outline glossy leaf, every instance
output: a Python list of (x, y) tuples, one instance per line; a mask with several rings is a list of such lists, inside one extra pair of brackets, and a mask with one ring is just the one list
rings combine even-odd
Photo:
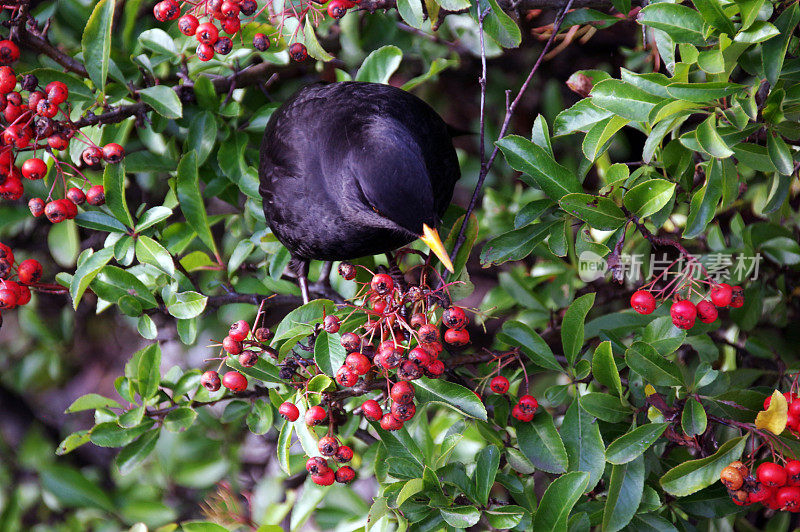
[(628, 463), (640, 456), (660, 437), (669, 425), (668, 423), (650, 423), (636, 428), (618, 438), (611, 443), (606, 450), (606, 458), (608, 462), (617, 465)]
[(660, 484), (665, 491), (676, 497), (683, 497), (701, 490), (719, 481), (719, 476), (723, 468), (731, 462), (740, 458), (748, 436), (744, 436), (729, 440), (720, 446), (716, 453), (706, 458), (686, 461), (666, 472), (660, 479)]
[(112, 39), (112, 27), (116, 2), (112, 0), (100, 0), (95, 4), (91, 15), (86, 23), (81, 41), (85, 66), (93, 83), (100, 91), (104, 91), (108, 74)]
[(566, 195), (559, 200), (559, 204), (564, 211), (584, 221), (594, 228), (608, 231), (617, 229), (625, 223), (626, 217), (620, 208), (610, 199), (605, 197), (588, 194), (576, 193)]
[(563, 369), (556, 359), (552, 351), (545, 341), (532, 329), (523, 323), (514, 321), (507, 321), (503, 324), (501, 332), (497, 335), (499, 339), (513, 347), (518, 346), (528, 357), (533, 362), (540, 367), (557, 371), (563, 371)]
[(590, 481), (589, 473), (579, 472), (572, 472), (560, 476), (547, 487), (541, 499), (534, 519), (533, 530), (551, 531), (562, 530), (567, 530), (567, 521), (572, 509), (588, 486)]
[(621, 397), (622, 395), (622, 385), (618, 369), (615, 363), (610, 341), (604, 341), (599, 344), (595, 350), (592, 360), (592, 373), (595, 379), (602, 384)]
[(683, 384), (681, 372), (675, 364), (661, 356), (652, 346), (644, 342), (637, 341), (632, 344), (626, 352), (625, 359), (631, 370), (641, 375), (644, 380), (649, 383), (656, 386), (679, 386)]
[(566, 451), (569, 458), (569, 471), (581, 471), (589, 473), (590, 477), (588, 488), (593, 488), (601, 478), (605, 467), (605, 448), (597, 420), (582, 407), (580, 398), (576, 398), (567, 410), (562, 422), (561, 434)]
[(519, 136), (511, 135), (497, 141), (497, 145), (501, 150), (510, 166), (532, 177), (535, 184), (547, 194), (551, 199), (558, 200), (565, 195), (574, 192), (581, 192), (582, 188), (580, 183), (575, 175), (564, 167), (557, 163), (547, 151), (528, 140)]
[(439, 379), (430, 379), (424, 377), (414, 382), (416, 390), (416, 397), (420, 404), (433, 403), (438, 403), (448, 407), (465, 416), (485, 421), (487, 420), (487, 412), (481, 400), (470, 390), (458, 384)]
[(614, 465), (612, 468), (606, 501), (603, 513), (602, 528), (604, 532), (617, 532), (626, 526), (636, 513), (642, 498), (645, 476), (644, 458), (640, 457), (628, 463), (620, 465)]
[(561, 333), (562, 344), (568, 364), (572, 365), (577, 357), (583, 344), (584, 338), (584, 325), (586, 316), (594, 304), (595, 296), (594, 292), (579, 297), (573, 301), (566, 311), (562, 322)]
[(662, 179), (651, 179), (638, 184), (629, 190), (625, 195), (623, 199), (623, 203), (625, 207), (639, 218), (650, 216), (660, 210), (667, 205), (674, 192), (675, 184)]

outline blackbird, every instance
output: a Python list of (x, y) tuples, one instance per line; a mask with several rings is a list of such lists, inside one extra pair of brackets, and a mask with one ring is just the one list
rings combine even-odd
[(432, 108), (414, 95), (389, 85), (361, 82), (340, 82), (307, 86), (296, 93), (273, 113), (267, 125), (260, 150), (260, 188), (266, 220), (274, 234), (300, 264), (299, 280), (304, 300), (308, 299), (307, 273), (309, 260), (345, 260), (392, 251), (420, 238), (451, 272), (452, 265), (435, 228), (451, 200), (460, 172), (450, 128)]

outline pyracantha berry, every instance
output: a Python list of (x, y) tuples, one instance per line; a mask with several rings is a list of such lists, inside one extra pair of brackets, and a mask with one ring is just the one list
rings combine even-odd
[(530, 412), (535, 413), (539, 406), (538, 402), (536, 398), (530, 395), (526, 394), (519, 398), (518, 403), (521, 409), (526, 412)]
[(223, 349), (231, 355), (239, 355), (242, 351), (242, 346), (241, 342), (235, 340), (229, 336), (226, 336), (223, 340), (222, 345)]
[(67, 214), (67, 219), (72, 219), (76, 217), (78, 213), (77, 206), (73, 202), (66, 198), (62, 198), (64, 199), (56, 200), (62, 203)]
[(400, 421), (404, 422), (412, 419), (416, 412), (416, 408), (413, 403), (405, 404), (397, 403), (393, 403), (390, 410), (390, 414)]
[(0, 282), (0, 309), (12, 309), (16, 307), (18, 298), (18, 293), (14, 290), (4, 287), (3, 283), (8, 281)]
[(718, 311), (715, 305), (709, 301), (705, 300), (701, 300), (696, 306), (697, 317), (699, 318), (702, 323), (712, 323), (717, 320), (718, 315)]
[(33, 284), (39, 282), (42, 276), (43, 270), (42, 265), (36, 259), (26, 259), (19, 264), (17, 271), (18, 278), (22, 284)]
[(373, 421), (379, 421), (383, 415), (382, 410), (378, 402), (372, 399), (370, 399), (361, 404), (362, 412), (367, 419)]
[(55, 135), (50, 135), (47, 139), (48, 146), (52, 149), (58, 151), (62, 151), (68, 148), (69, 142), (63, 135), (57, 134), (53, 134)]
[(32, 92), (35, 91), (39, 84), (38, 78), (33, 74), (27, 74), (22, 77), (21, 83), (20, 81), (21, 89), (24, 91)]
[(253, 15), (256, 11), (258, 6), (256, 0), (241, 0), (239, 5), (240, 11), (243, 15), (248, 16)]
[(218, 373), (212, 370), (210, 370), (203, 373), (201, 377), (201, 383), (208, 391), (215, 392), (219, 390), (221, 386), (221, 380)]
[(207, 22), (199, 25), (196, 29), (195, 36), (199, 43), (209, 45), (213, 45), (217, 40), (219, 36), (219, 30), (212, 22)]
[(341, 366), (337, 371), (335, 376), (336, 382), (340, 385), (344, 387), (351, 387), (355, 385), (358, 380), (358, 374), (352, 371), (345, 366)]
[(356, 269), (354, 265), (348, 262), (341, 262), (338, 268), (339, 275), (346, 280), (351, 280), (355, 279), (356, 275)]
[(758, 466), (756, 473), (758, 480), (767, 487), (780, 487), (785, 485), (788, 479), (786, 472), (780, 465), (770, 462), (764, 462)]
[(250, 331), (250, 327), (247, 321), (243, 320), (239, 320), (231, 325), (229, 329), (228, 336), (234, 340), (240, 342), (246, 339)]
[(417, 347), (408, 352), (408, 359), (413, 362), (422, 367), (426, 367), (432, 362), (432, 358), (430, 354), (425, 350), (421, 348)]
[(291, 59), (297, 62), (301, 62), (306, 60), (308, 56), (307, 50), (305, 45), (301, 43), (293, 43), (288, 50)]
[(37, 108), (39, 102), (46, 99), (45, 93), (41, 91), (35, 91), (30, 93), (27, 106), (30, 111), (36, 112)]
[(0, 66), (0, 93), (7, 94), (13, 91), (15, 87), (17, 82), (16, 77), (14, 70), (7, 66)]
[(682, 329), (689, 329), (694, 326), (697, 314), (696, 306), (688, 300), (681, 300), (674, 303), (673, 304), (670, 310), (672, 321), (675, 326)]
[(436, 342), (440, 340), (440, 335), (438, 329), (435, 325), (429, 324), (424, 324), (420, 326), (418, 333), (421, 343), (432, 343)]
[[(427, 324), (427, 318), (425, 314), (421, 313), (416, 313), (412, 315), (409, 324), (414, 328), (420, 328)], [(437, 338), (438, 336), (438, 329), (437, 331)]]
[(534, 416), (534, 413), (525, 411), (521, 408), (519, 403), (512, 408), (512, 417), (520, 421), (525, 422), (531, 422)]
[(340, 483), (347, 484), (354, 480), (355, 476), (355, 471), (349, 466), (341, 466), (335, 473), (335, 480)]
[(273, 335), (269, 328), (264, 327), (260, 327), (255, 330), (253, 334), (254, 337), (258, 342), (265, 343), (269, 342), (272, 339)]
[(305, 414), (305, 421), (307, 425), (312, 426), (318, 425), (322, 423), (327, 417), (327, 413), (323, 407), (319, 406), (313, 406), (307, 410)]
[(372, 365), (368, 358), (364, 355), (356, 352), (348, 354), (345, 360), (345, 366), (358, 375), (364, 375), (368, 372)]
[(258, 353), (252, 350), (245, 350), (239, 355), (238, 360), (239, 364), (243, 367), (247, 368), (255, 366), (259, 358)]
[(296, 421), (299, 417), (299, 410), (296, 405), (288, 401), (281, 404), (278, 410), (279, 414), (284, 417), (287, 421), (292, 422)]
[(22, 305), (26, 305), (31, 299), (31, 292), (27, 286), (20, 286), (17, 304), (21, 306)]
[(380, 424), (381, 428), (385, 430), (390, 431), (398, 430), (403, 427), (403, 422), (394, 417), (391, 413), (386, 413), (381, 419)]
[(125, 155), (125, 150), (120, 144), (116, 143), (109, 143), (102, 147), (102, 159), (108, 163), (115, 164), (121, 162)]
[[(773, 489), (766, 486), (759, 482), (755, 482), (750, 491), (750, 496), (749, 500), (751, 503), (762, 502), (772, 497), (774, 493)], [(750, 477), (751, 479), (754, 477)]]
[(430, 378), (438, 378), (444, 373), (445, 367), (443, 362), (439, 360), (433, 360), (425, 369), (426, 376)]
[(329, 16), (335, 19), (339, 19), (343, 17), (347, 12), (347, 8), (344, 1), (343, 3), (341, 0), (331, 0), (327, 8), (327, 12)]
[(232, 50), (233, 44), (230, 38), (226, 37), (220, 37), (217, 41), (213, 46), (214, 52), (221, 55), (225, 55), (229, 54)]
[(393, 402), (408, 404), (414, 401), (415, 389), (413, 385), (406, 381), (400, 381), (393, 385), (390, 390), (390, 396)]
[(45, 201), (41, 198), (33, 198), (28, 201), (28, 206), (32, 215), (35, 217), (41, 216), (44, 212), (45, 206)]
[(713, 304), (719, 307), (726, 307), (730, 304), (732, 296), (732, 287), (726, 283), (720, 283), (712, 286), (709, 292), (709, 298)]
[(455, 329), (451, 328), (446, 330), (444, 337), (445, 342), (451, 345), (458, 347), (466, 345), (469, 343), (470, 339), (468, 331), (465, 329)]
[(389, 294), (393, 290), (394, 286), (394, 282), (392, 278), (387, 274), (375, 274), (370, 282), (370, 286), (373, 291), (380, 295), (384, 295)]
[(265, 34), (261, 33), (256, 33), (253, 38), (253, 45), (257, 50), (262, 51), (266, 51), (270, 45), (269, 40)]
[(14, 255), (12, 249), (8, 246), (4, 244), (0, 243), (0, 260), (4, 260), (10, 262), (12, 265), (15, 261)]
[(783, 467), (787, 475), (787, 485), (795, 487), (800, 486), (800, 461), (796, 460), (790, 460), (785, 463)]
[(787, 486), (779, 489), (775, 495), (776, 502), (780, 509), (785, 511), (796, 512), (800, 509), (800, 488)]
[(70, 201), (76, 205), (80, 205), (86, 202), (86, 195), (81, 189), (76, 187), (72, 187), (67, 191), (66, 196)]
[(240, 11), (240, 7), (238, 3), (238, 0), (235, 2), (229, 0), (225, 0), (220, 7), (220, 11), (224, 17), (237, 17)]
[(58, 113), (58, 106), (54, 104), (48, 100), (40, 100), (37, 104), (36, 109), (36, 113), (40, 116), (48, 118), (54, 118)]
[(184, 14), (178, 21), (178, 28), (181, 33), (187, 36), (194, 36), (199, 25), (198, 19), (194, 16), (190, 14)]
[(214, 48), (212, 45), (200, 43), (196, 50), (196, 56), (202, 61), (207, 61), (211, 60), (214, 56)]
[(402, 381), (407, 381), (419, 379), (422, 376), (423, 372), (419, 365), (410, 360), (405, 360), (398, 366), (396, 377)]
[(94, 206), (99, 206), (105, 204), (105, 198), (104, 189), (103, 185), (96, 185), (91, 187), (90, 187), (86, 194), (86, 199), (88, 204)]
[(359, 336), (353, 333), (346, 333), (341, 336), (340, 342), (343, 347), (349, 352), (359, 351), (361, 344), (361, 340)]
[(744, 289), (740, 286), (733, 286), (732, 289), (732, 293), (730, 305), (731, 308), (741, 308), (744, 304)]
[(99, 147), (95, 146), (90, 146), (82, 151), (81, 158), (84, 163), (89, 166), (98, 166), (103, 159), (103, 152)]
[(338, 317), (333, 315), (326, 315), (323, 324), (323, 329), (330, 334), (334, 334), (338, 332), (340, 328), (340, 321)]
[[(230, 35), (232, 35), (239, 31), (241, 24), (239, 18), (235, 17), (227, 17), (222, 19), (221, 26), (224, 32)], [(225, 37), (220, 37), (220, 40), (224, 38)]]
[(236, 393), (244, 391), (247, 387), (248, 382), (245, 376), (236, 371), (229, 371), (223, 376), (222, 381), (223, 386)]
[(739, 471), (743, 478), (749, 477), (750, 472), (748, 467), (740, 461), (734, 461), (729, 464), (730, 467), (733, 467)]
[(0, 64), (4, 65), (8, 65), (18, 60), (20, 53), (18, 46), (13, 42), (9, 40), (2, 40), (0, 43)]
[(2, 135), (3, 143), (7, 145), (11, 145), (19, 149), (24, 149), (30, 144), (30, 135), (26, 130), (26, 129), (19, 125), (10, 125), (4, 130)]
[(744, 479), (739, 471), (732, 467), (728, 466), (721, 471), (720, 478), (721, 481), (726, 488), (734, 491), (740, 489), (744, 482)]
[(312, 475), (311, 478), (313, 482), (319, 485), (326, 486), (332, 485), (335, 480), (335, 473), (329, 468), (320, 475)]
[(12, 268), (12, 263), (5, 259), (0, 259), (0, 279), (6, 279), (10, 276)]
[(651, 314), (656, 309), (656, 301), (654, 296), (649, 291), (643, 290), (638, 290), (631, 296), (630, 303), (632, 307), (637, 313), (645, 315)]
[(20, 199), (24, 192), (24, 188), (18, 176), (13, 175), (6, 178), (5, 182), (0, 187), (0, 198), (12, 201)]
[(35, 180), (41, 179), (47, 174), (47, 165), (41, 158), (32, 158), (25, 161), (22, 166), (21, 169), (22, 176), (28, 179)]
[(459, 330), (467, 326), (468, 320), (465, 311), (461, 308), (456, 306), (452, 306), (444, 311), (442, 318), (444, 324), (447, 328)]
[(335, 459), (337, 462), (344, 463), (348, 462), (352, 459), (354, 454), (352, 449), (348, 446), (344, 445), (340, 445), (335, 454)]
[(320, 453), (324, 456), (332, 456), (338, 451), (339, 445), (337, 439), (331, 436), (324, 436), (319, 440), (318, 445), (318, 449)]
[(740, 506), (748, 505), (750, 503), (749, 499), (749, 495), (747, 491), (743, 490), (738, 490), (731, 493), (731, 500), (736, 504)]
[(494, 393), (499, 394), (505, 394), (508, 390), (510, 386), (508, 379), (502, 375), (498, 375), (491, 379), (490, 384), (490, 388)]
[(321, 457), (312, 457), (307, 460), (306, 465), (306, 471), (312, 475), (319, 475), (323, 473), (330, 468), (328, 466), (326, 460)]
[(67, 219), (67, 211), (63, 204), (58, 200), (47, 203), (44, 210), (44, 214), (51, 223), (58, 223), (62, 222)]
[(46, 85), (45, 92), (49, 101), (56, 105), (60, 105), (68, 99), (69, 93), (67, 85), (60, 81), (52, 81)]

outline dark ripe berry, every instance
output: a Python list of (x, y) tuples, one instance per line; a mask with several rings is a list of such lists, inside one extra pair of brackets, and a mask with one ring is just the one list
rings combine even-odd
[(346, 387), (352, 387), (357, 383), (358, 379), (358, 374), (352, 371), (345, 366), (341, 366), (337, 371), (335, 377), (336, 382), (341, 386)]
[(498, 375), (491, 379), (490, 384), (490, 388), (494, 393), (499, 394), (505, 394), (508, 390), (510, 386), (508, 379), (502, 375)]
[(288, 401), (281, 404), (278, 410), (279, 414), (285, 419), (290, 422), (296, 421), (299, 417), (299, 410), (296, 405)]
[(18, 60), (20, 54), (18, 46), (13, 42), (9, 40), (2, 40), (0, 43), (0, 64), (4, 65), (8, 65)]
[(785, 485), (788, 479), (787, 474), (783, 467), (775, 463), (770, 462), (766, 462), (759, 465), (756, 472), (756, 476), (761, 483), (768, 487), (780, 487)]
[(709, 297), (712, 303), (718, 307), (726, 307), (730, 304), (732, 296), (732, 287), (726, 283), (720, 283), (712, 286), (709, 292)]
[(359, 351), (361, 346), (361, 340), (359, 336), (353, 333), (346, 333), (341, 336), (340, 344), (349, 352)]
[(224, 32), (232, 35), (239, 31), (241, 24), (239, 18), (235, 17), (227, 17), (221, 20), (221, 26)]
[(258, 7), (256, 0), (241, 0), (239, 5), (240, 11), (243, 15), (248, 16), (253, 15), (256, 11)]
[(402, 357), (398, 351), (394, 350), (387, 351), (383, 351), (378, 353), (375, 358), (376, 363), (380, 365), (383, 369), (390, 370), (396, 368), (400, 365), (402, 361)]
[(465, 329), (455, 329), (451, 328), (446, 330), (444, 337), (445, 342), (451, 345), (458, 347), (466, 345), (469, 343), (470, 339), (468, 331)]
[(76, 205), (82, 205), (86, 200), (86, 195), (81, 189), (76, 187), (71, 187), (67, 192), (66, 197), (72, 202)]
[(12, 265), (15, 261), (14, 255), (12, 249), (8, 246), (4, 244), (0, 243), (0, 260), (4, 260), (10, 262)]
[(318, 443), (318, 449), (320, 453), (324, 456), (328, 457), (332, 456), (338, 451), (339, 445), (337, 439), (331, 436), (325, 436), (320, 439)]
[(444, 325), (448, 328), (457, 330), (462, 329), (467, 326), (468, 320), (465, 311), (461, 308), (456, 306), (452, 306), (444, 311), (442, 318)]
[[(412, 328), (420, 328), (426, 324), (427, 324), (427, 318), (425, 314), (421, 313), (416, 313), (411, 316), (410, 322), (409, 322)], [(438, 335), (438, 329), (437, 331), (437, 337)]]
[(255, 330), (253, 334), (254, 338), (259, 342), (263, 343), (267, 343), (273, 338), (273, 334), (268, 328), (264, 327), (260, 327)]
[(17, 304), (21, 306), (22, 305), (26, 305), (31, 299), (31, 292), (27, 286), (21, 286), (20, 289)]
[(322, 474), (329, 469), (327, 462), (324, 458), (320, 457), (312, 457), (307, 460), (306, 465), (306, 471), (312, 475), (318, 475)]
[(397, 403), (406, 404), (412, 403), (415, 395), (415, 389), (413, 385), (405, 381), (400, 381), (393, 385), (390, 390), (390, 396), (392, 400)]
[(247, 368), (255, 366), (258, 361), (259, 357), (255, 351), (249, 350), (245, 350), (239, 355), (238, 360), (239, 364), (243, 367)]
[(431, 343), (438, 342), (440, 338), (439, 330), (435, 325), (431, 324), (425, 324), (420, 327), (418, 332), (419, 338), (421, 343)]
[(335, 473), (335, 480), (340, 483), (347, 484), (353, 481), (355, 477), (355, 471), (349, 466), (341, 466)]
[(124, 158), (125, 154), (125, 150), (120, 144), (116, 143), (110, 143), (105, 145), (102, 149), (102, 159), (108, 163), (115, 164), (120, 162)]
[(81, 158), (86, 165), (91, 166), (98, 166), (103, 159), (103, 153), (101, 149), (97, 146), (90, 146), (82, 151)]
[(389, 431), (399, 430), (403, 426), (403, 422), (394, 417), (391, 413), (387, 413), (380, 419), (380, 425), (382, 429)]
[(179, 4), (176, 0), (163, 0), (168, 4), (167, 11), (167, 20), (174, 20), (179, 18), (181, 12)]
[(221, 4), (220, 11), (224, 17), (236, 17), (239, 15), (240, 9), (238, 2), (234, 2), (229, 0), (226, 0)]
[(800, 509), (800, 488), (796, 487), (790, 487), (786, 486), (779, 489), (775, 495), (776, 502), (780, 509), (785, 511), (796, 512)]
[(784, 469), (787, 474), (787, 485), (795, 487), (800, 486), (800, 461), (796, 460), (789, 460), (784, 465)]
[(41, 158), (32, 158), (27, 160), (22, 164), (21, 171), (23, 177), (33, 180), (43, 179), (47, 172), (47, 165)]
[(327, 12), (329, 16), (335, 19), (339, 19), (343, 17), (347, 12), (347, 8), (343, 2), (339, 0), (331, 0), (327, 8)]
[(383, 415), (382, 410), (378, 402), (370, 398), (361, 405), (363, 415), (369, 420), (374, 421), (379, 421)]
[(178, 28), (181, 33), (187, 36), (194, 36), (199, 25), (199, 21), (196, 17), (192, 15), (187, 13), (181, 17), (178, 21)]
[(733, 286), (732, 289), (732, 295), (730, 305), (731, 308), (741, 308), (744, 304), (744, 289), (740, 286)]
[(327, 417), (327, 413), (323, 407), (319, 406), (313, 406), (306, 411), (305, 416), (305, 421), (307, 425), (312, 426), (318, 425), (322, 423)]
[(54, 134), (47, 138), (47, 142), (49, 147), (54, 150), (61, 151), (66, 150), (70, 142), (62, 135), (58, 134)]
[(253, 38), (253, 44), (254, 48), (260, 51), (266, 51), (270, 45), (269, 40), (265, 34), (261, 33), (256, 33)]
[(229, 329), (228, 336), (234, 340), (240, 342), (246, 339), (250, 331), (250, 327), (247, 321), (243, 320), (239, 320), (231, 325)]
[(340, 321), (338, 317), (333, 315), (327, 315), (323, 321), (323, 329), (330, 334), (334, 334), (338, 332), (340, 328)]
[(535, 397), (526, 394), (520, 397), (518, 401), (518, 404), (523, 411), (528, 412), (535, 413), (537, 410), (539, 405), (537, 400)]
[(432, 357), (428, 352), (418, 347), (411, 350), (408, 355), (408, 359), (413, 362), (419, 365), (424, 367), (429, 365), (432, 361)]
[(387, 274), (377, 274), (373, 276), (370, 285), (371, 289), (375, 292), (380, 295), (384, 295), (389, 294), (393, 290), (394, 286), (394, 282), (392, 278)]
[(40, 139), (49, 137), (53, 132), (54, 121), (51, 119), (39, 116), (35, 116), (34, 119), (34, 132), (36, 137)]
[(45, 203), (42, 198), (33, 198), (28, 201), (28, 206), (32, 215), (35, 217), (39, 217), (44, 213)]
[(706, 300), (701, 300), (696, 306), (697, 316), (702, 323), (712, 323), (717, 320), (718, 315), (718, 311), (714, 304)]
[(337, 462), (344, 463), (348, 462), (352, 459), (354, 455), (353, 451), (350, 447), (345, 445), (340, 445), (335, 454), (335, 459)]
[(430, 378), (438, 378), (444, 373), (445, 367), (443, 362), (439, 360), (433, 360), (425, 369), (425, 374)]
[(365, 355), (355, 352), (347, 355), (345, 362), (345, 366), (351, 371), (359, 375), (364, 375), (368, 372), (372, 365), (369, 359)]
[(18, 107), (22, 106), (23, 101), (22, 97), (19, 92), (15, 91), (11, 91), (13, 92), (8, 93), (6, 97), (7, 98), (7, 102), (13, 105)]
[(45, 93), (47, 97), (47, 100), (56, 105), (60, 105), (66, 101), (67, 101), (69, 94), (69, 90), (65, 83), (58, 81), (52, 81), (45, 86)]
[(42, 265), (36, 259), (26, 259), (19, 264), (17, 271), (19, 281), (24, 284), (31, 284), (39, 282), (42, 276), (43, 270)]
[(683, 329), (689, 329), (694, 326), (697, 314), (696, 306), (688, 300), (674, 302), (670, 310), (673, 324), (677, 327)]
[(16, 75), (14, 71), (10, 67), (6, 66), (0, 66), (0, 93), (7, 94), (13, 91), (16, 85)]
[(356, 275), (356, 267), (352, 264), (348, 262), (341, 262), (338, 268), (338, 272), (340, 276), (346, 280), (351, 280), (355, 279)]
[(37, 107), (39, 102), (46, 99), (45, 93), (41, 91), (35, 91), (30, 93), (27, 104), (28, 109), (36, 113)]
[(207, 61), (211, 60), (214, 56), (214, 48), (212, 45), (200, 43), (196, 50), (196, 56), (202, 61)]
[(242, 351), (242, 346), (241, 342), (234, 340), (231, 336), (226, 336), (222, 342), (222, 346), (225, 351), (231, 355), (239, 355)]
[(223, 376), (222, 381), (223, 386), (236, 393), (244, 391), (247, 387), (248, 382), (245, 376), (236, 371), (229, 371)]
[(643, 290), (639, 290), (634, 292), (630, 300), (631, 307), (639, 314), (648, 315), (654, 311), (656, 307), (656, 301), (654, 296), (649, 291)]
[(12, 309), (16, 307), (18, 298), (18, 293), (14, 290), (4, 287), (0, 283), (0, 309)]
[(720, 475), (720, 480), (727, 489), (735, 491), (740, 489), (744, 483), (744, 479), (740, 472), (735, 468), (728, 466), (723, 469)]
[(44, 213), (48, 220), (52, 223), (58, 223), (62, 222), (67, 219), (67, 212), (63, 204), (58, 200), (52, 201), (46, 204), (44, 211)]
[(222, 55), (228, 55), (232, 50), (233, 44), (230, 38), (226, 37), (220, 37), (214, 45), (213, 48), (215, 53)]
[(397, 370), (397, 377), (402, 381), (407, 381), (419, 379), (422, 375), (423, 371), (418, 364), (410, 360), (406, 360), (401, 363)]
[(314, 483), (318, 485), (324, 486), (328, 486), (333, 484), (335, 480), (335, 474), (333, 470), (328, 467), (322, 474), (318, 475), (312, 475), (311, 478)]
[(199, 43), (203, 44), (212, 45), (216, 42), (219, 36), (219, 31), (215, 25), (210, 22), (199, 24), (196, 30), (195, 36)]
[(0, 259), (0, 279), (7, 279), (11, 274), (12, 267), (12, 263), (5, 259)]
[(0, 187), (0, 198), (12, 201), (20, 199), (24, 192), (24, 188), (20, 179), (17, 176), (13, 175), (6, 178), (5, 182)]
[(203, 373), (201, 377), (201, 385), (211, 392), (215, 392), (219, 390), (221, 386), (221, 380), (218, 373), (212, 370), (210, 370)]
[(519, 403), (512, 408), (512, 417), (520, 421), (524, 422), (528, 422), (532, 421), (534, 417), (534, 413), (525, 411), (521, 408)]
[(302, 62), (306, 60), (308, 56), (307, 50), (305, 45), (301, 43), (293, 43), (288, 50), (291, 59), (297, 62)]
[(103, 185), (96, 185), (91, 187), (90, 187), (86, 194), (86, 199), (88, 204), (94, 206), (99, 206), (105, 204), (105, 198), (104, 189)]
[(391, 415), (400, 421), (404, 422), (412, 419), (416, 412), (416, 408), (413, 403), (405, 404), (397, 403), (393, 403), (390, 411)]

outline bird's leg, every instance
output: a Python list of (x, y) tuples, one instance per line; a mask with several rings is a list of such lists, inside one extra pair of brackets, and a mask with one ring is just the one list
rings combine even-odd
[(293, 258), (290, 263), (290, 268), (295, 274), (297, 278), (299, 286), (300, 286), (303, 303), (306, 304), (310, 301), (308, 280), (309, 266), (309, 260), (303, 259)]
[(332, 269), (333, 261), (324, 261), (321, 268), (318, 283), (327, 288), (331, 288), (330, 280), (330, 276)]
[(388, 273), (393, 279), (398, 286), (404, 291), (408, 288), (407, 283), (394, 254), (390, 252), (385, 252), (389, 266)]

